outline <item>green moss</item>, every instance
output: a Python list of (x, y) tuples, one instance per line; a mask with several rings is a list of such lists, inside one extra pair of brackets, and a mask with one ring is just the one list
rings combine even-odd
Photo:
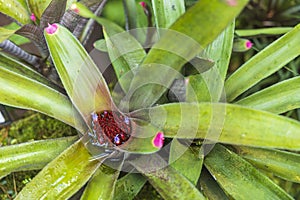
[[(0, 129), (0, 146), (6, 145), (10, 145), (18, 143), (22, 143), (33, 140), (38, 140), (52, 138), (57, 138), (69, 136), (78, 134), (75, 129), (59, 121), (45, 115), (38, 113), (34, 113), (29, 116), (14, 122), (8, 127)], [(8, 200), (14, 198), (17, 193), (40, 171), (38, 169), (33, 171), (15, 172), (7, 176), (0, 180), (0, 200)]]
[(12, 123), (10, 127), (1, 129), (0, 132), (0, 144), (5, 145), (13, 144), (17, 143), (21, 143), (33, 140), (38, 140), (50, 138), (56, 138), (74, 135), (77, 135), (77, 131), (73, 128), (57, 120), (47, 116), (39, 113), (35, 113), (25, 118)]
[(149, 182), (146, 182), (146, 183), (139, 193), (138, 194), (134, 199), (137, 200), (146, 200), (150, 199), (155, 200), (163, 200), (163, 199), (160, 195)]
[(35, 171), (19, 172), (15, 172), (11, 174), (0, 180), (0, 199), (3, 200), (8, 200), (14, 198), (18, 192), (20, 192), (23, 187), (40, 171), (38, 170), (33, 170)]

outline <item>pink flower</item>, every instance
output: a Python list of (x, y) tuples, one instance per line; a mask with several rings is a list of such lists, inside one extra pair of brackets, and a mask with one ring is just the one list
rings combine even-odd
[(145, 2), (141, 2), (139, 3), (144, 9), (146, 7), (146, 3)]
[(227, 4), (230, 6), (237, 6), (237, 0), (226, 0)]
[(158, 132), (154, 138), (153, 138), (152, 142), (155, 147), (160, 148), (163, 146), (164, 140), (164, 134), (162, 132)]
[(53, 34), (57, 31), (58, 27), (56, 24), (51, 24), (53, 25), (49, 24), (48, 23), (48, 27), (45, 28), (46, 32), (49, 34)]
[(248, 49), (252, 48), (253, 44), (252, 42), (248, 40), (245, 45), (246, 45), (247, 50)]
[(34, 13), (31, 13), (30, 19), (34, 22), (36, 21), (36, 17)]
[(72, 10), (77, 13), (79, 13), (79, 9), (75, 3), (71, 5), (71, 10)]

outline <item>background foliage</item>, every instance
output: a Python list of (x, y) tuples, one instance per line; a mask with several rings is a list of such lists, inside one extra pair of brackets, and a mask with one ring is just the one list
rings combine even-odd
[[(176, 180), (182, 180), (183, 175), (203, 193), (208, 199), (245, 199), (253, 197), (251, 191), (260, 191), (264, 190), (269, 197), (284, 199), (300, 199), (299, 170), (296, 165), (299, 161), (299, 149), (290, 151), (268, 150), (257, 148), (226, 144), (224, 145), (217, 145), (205, 160), (203, 168), (193, 172), (189, 175), (185, 166), (179, 163), (187, 163), (191, 160), (191, 165), (198, 163), (202, 165), (204, 159), (192, 157), (195, 149), (191, 147), (186, 156), (192, 156), (185, 160), (176, 162), (169, 168), (165, 169), (164, 173), (174, 178), (175, 182), (161, 182), (160, 174), (148, 173), (139, 168), (139, 163), (135, 163), (138, 170), (147, 178), (148, 182), (140, 174), (132, 175), (137, 177), (130, 178), (124, 173), (119, 174), (112, 170), (109, 176), (103, 176), (102, 172), (104, 167), (96, 171), (97, 165), (85, 166), (95, 173), (82, 197), (87, 199), (93, 190), (93, 183), (104, 181), (109, 189), (115, 184), (120, 196), (116, 192), (114, 198), (121, 199), (125, 197), (137, 199), (166, 199), (171, 198), (171, 194), (165, 192), (171, 190), (172, 184), (176, 184)], [(300, 1), (294, 0), (287, 1), (271, 0), (251, 0), (231, 27), (227, 28), (227, 34), (235, 27), (235, 38), (249, 39), (253, 44), (252, 49), (244, 52), (233, 52), (231, 58), (226, 78), (230, 77), (238, 68), (299, 23)], [(72, 136), (77, 136), (77, 131), (66, 124), (44, 115), (29, 111), (24, 114), (21, 110), (8, 107), (9, 112), (14, 122), (0, 130), (0, 146), (12, 145), (29, 141)], [(293, 109), (277, 106), (281, 109), (274, 108), (276, 103), (271, 102), (272, 97), (279, 100), (278, 90), (265, 91), (255, 96), (247, 102), (245, 98), (264, 89), (281, 82), (288, 80), (282, 91), (292, 91), (288, 93), (297, 100), (299, 91), (299, 82), (297, 78), (300, 72), (300, 61), (294, 40), (290, 40), (296, 58), (287, 63), (287, 57), (283, 55), (283, 67), (260, 81), (248, 90), (243, 91), (236, 95), (237, 99), (232, 98), (235, 103), (246, 106), (255, 106), (262, 103), (258, 102), (250, 104), (255, 99), (262, 99), (263, 103), (269, 97), (270, 106), (273, 110), (268, 111), (300, 121), (300, 112), (299, 105), (294, 105)], [(127, 1), (127, 5), (118, 0), (111, 0), (105, 5), (101, 16), (114, 22), (122, 27), (130, 26), (137, 27), (144, 27), (149, 25), (149, 21), (138, 1)], [(29, 172), (14, 172), (0, 180), (0, 199), (12, 199), (40, 170), (34, 170)], [(172, 23), (163, 20), (168, 13), (163, 10), (158, 10), (161, 12), (152, 13), (151, 23), (163, 28), (169, 27)], [(110, 35), (119, 28), (108, 29), (100, 36), (101, 29), (97, 26), (92, 41), (101, 41), (108, 45)], [(21, 44), (23, 48), (38, 54), (42, 52), (31, 44), (25, 39), (14, 34), (10, 39), (17, 44)], [(119, 77), (117, 71), (118, 61), (112, 64), (117, 75), (107, 72), (103, 74), (111, 87)], [(26, 10), (21, 9), (19, 16), (14, 16), (22, 23), (32, 23)], [(137, 183), (132, 190), (139, 194), (130, 193), (121, 187), (124, 182), (132, 180)], [(66, 96), (66, 91), (57, 94), (65, 106), (69, 106)], [(165, 5), (155, 4), (161, 1), (145, 1), (150, 8)], [(221, 58), (217, 53), (207, 49), (207, 54), (214, 58)], [(193, 0), (186, 0), (184, 6), (188, 8), (197, 2)], [(191, 85), (200, 79), (196, 75), (189, 78)], [(41, 10), (36, 11), (38, 20), (42, 20), (42, 14), (45, 8)], [(82, 189), (70, 199), (79, 199), (83, 191)], [(7, 28), (16, 31), (20, 28), (16, 25), (10, 24)], [(182, 143), (174, 141), (171, 148), (177, 149)], [(42, 74), (53, 81), (57, 80), (42, 70)], [(121, 177), (116, 183), (110, 181), (112, 176), (117, 176)], [(99, 20), (97, 21), (104, 26), (112, 26), (108, 22)], [(42, 86), (53, 85), (42, 78), (38, 79), (44, 82)], [(193, 180), (193, 175), (201, 173), (200, 180)], [(19, 5), (26, 4), (25, 1), (10, 1)], [(86, 45), (87, 50), (93, 48), (90, 41)], [(1, 12), (7, 15), (5, 7), (1, 7)], [(136, 116), (143, 116), (143, 111), (135, 113)], [(61, 119), (65, 117), (69, 113), (62, 112)], [(132, 9), (132, 5), (137, 6), (129, 12), (123, 8)], [(136, 37), (141, 40), (145, 39), (142, 34)], [(182, 27), (174, 25), (173, 29), (177, 30)], [(119, 94), (112, 94), (117, 101)], [(200, 99), (204, 101), (206, 97), (201, 94)], [(71, 143), (64, 143), (64, 148), (68, 147)], [(86, 160), (87, 156), (83, 153), (82, 160)], [(174, 1), (179, 6), (184, 7), (178, 1)], [(225, 61), (219, 61), (226, 63), (226, 55), (222, 55)], [(9, 23), (10, 19), (0, 16), (4, 19)], [(166, 102), (165, 98), (161, 98), (160, 102)], [(71, 125), (70, 120), (62, 120)], [(169, 20), (176, 20), (177, 16), (173, 19), (167, 16)], [(176, 106), (170, 110), (170, 112), (176, 110)], [(182, 173), (173, 173), (176, 169)], [(293, 33), (298, 34), (297, 27)], [(49, 66), (50, 60), (44, 62)], [(274, 27), (279, 29), (264, 29)], [(135, 12), (134, 17), (129, 14)], [(262, 111), (268, 109), (261, 107)], [(281, 144), (288, 146), (287, 142)], [(292, 37), (298, 42), (297, 37)], [(178, 59), (173, 61), (178, 64)], [(124, 59), (120, 64), (124, 65)], [(187, 100), (191, 98), (187, 94)], [(78, 149), (84, 149), (79, 145)], [(243, 29), (254, 29), (249, 31)], [(101, 49), (100, 45), (95, 47)], [(37, 177), (38, 180), (44, 177)], [(250, 184), (246, 179), (251, 180)], [(242, 82), (247, 85), (247, 81)], [(75, 138), (70, 138), (71, 142)], [(278, 155), (273, 158), (274, 154)]]

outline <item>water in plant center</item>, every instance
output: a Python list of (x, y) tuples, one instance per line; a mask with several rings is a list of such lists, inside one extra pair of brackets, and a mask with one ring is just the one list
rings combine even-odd
[(131, 129), (131, 123), (130, 118), (120, 113), (115, 111), (105, 110), (105, 111), (94, 113), (92, 113), (92, 125), (94, 134), (97, 139), (98, 146), (99, 145), (104, 145), (107, 143), (107, 139), (113, 144), (117, 146), (124, 144), (130, 137)]

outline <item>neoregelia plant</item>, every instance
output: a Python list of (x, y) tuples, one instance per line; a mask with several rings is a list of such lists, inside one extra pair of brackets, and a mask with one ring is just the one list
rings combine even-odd
[[(235, 27), (234, 20), (248, 2), (244, 0), (201, 0), (185, 11), (184, 1), (152, 1), (153, 14), (146, 3), (141, 4), (149, 22), (153, 15), (156, 29), (147, 28), (129, 32), (107, 19), (98, 17), (82, 5), (73, 1), (53, 1), (45, 3), (33, 1), (10, 1), (2, 2), (0, 11), (14, 18), (21, 26), (17, 31), (33, 40), (40, 49), (41, 57), (32, 57), (40, 66), (55, 67), (63, 89), (35, 71), (26, 64), (4, 53), (0, 52), (0, 100), (2, 104), (33, 110), (49, 115), (74, 127), (80, 132), (80, 137), (39, 141), (0, 148), (0, 178), (12, 172), (24, 170), (42, 169), (30, 183), (17, 195), (15, 199), (68, 199), (83, 187), (82, 199), (133, 199), (147, 181), (155, 188), (164, 199), (251, 199), (254, 194), (256, 199), (291, 199), (293, 198), (257, 168), (261, 168), (289, 181), (299, 183), (299, 154), (292, 152), (300, 149), (300, 121), (277, 115), (299, 107), (299, 77), (284, 81), (244, 98), (235, 100), (244, 92), (260, 81), (278, 70), (300, 54), (299, 37), (300, 33), (298, 25), (250, 59), (228, 78), (226, 78), (232, 48), (242, 51), (252, 46), (248, 41), (237, 41), (233, 44)], [(97, 48), (106, 49), (118, 81), (114, 89), (110, 89), (98, 68), (80, 41), (85, 42), (90, 23), (73, 24), (75, 22), (87, 22), (87, 18), (102, 24), (104, 39), (96, 44)], [(127, 10), (128, 28), (138, 28), (134, 10), (136, 3), (129, 1), (124, 3)], [(103, 1), (81, 1), (96, 13), (103, 7)], [(2, 42), (16, 31), (3, 29)], [(180, 102), (171, 103), (171, 91)], [(18, 14), (8, 9), (13, 2)], [(195, 67), (186, 74), (181, 69)], [(35, 41), (32, 33), (38, 34)]]

